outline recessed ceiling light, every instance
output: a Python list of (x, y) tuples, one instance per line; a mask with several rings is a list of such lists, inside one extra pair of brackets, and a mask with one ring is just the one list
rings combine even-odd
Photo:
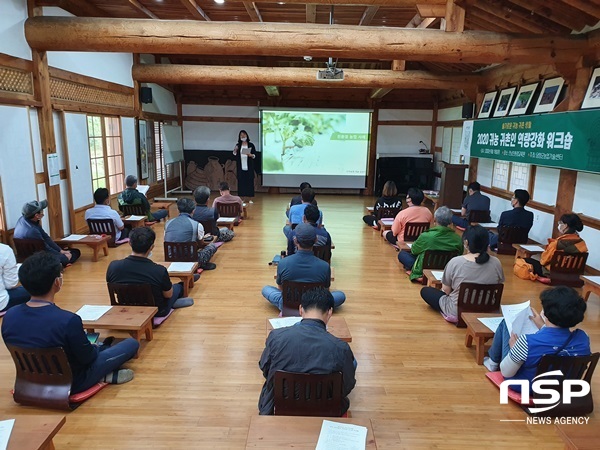
[(220, 4), (224, 4), (225, 2), (225, 0), (213, 0), (216, 2), (214, 3)]
[(286, 3), (282, 2), (278, 2), (279, 5), (283, 5)]

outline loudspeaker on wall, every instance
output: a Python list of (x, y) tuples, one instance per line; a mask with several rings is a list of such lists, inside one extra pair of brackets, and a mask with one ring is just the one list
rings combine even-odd
[(148, 87), (141, 87), (140, 90), (140, 101), (143, 103), (152, 103), (152, 88)]
[(474, 103), (469, 102), (462, 105), (462, 118), (467, 119), (469, 119), (473, 117), (474, 109)]

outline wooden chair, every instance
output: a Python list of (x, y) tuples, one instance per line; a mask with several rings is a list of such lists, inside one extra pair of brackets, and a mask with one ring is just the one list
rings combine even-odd
[(446, 266), (449, 261), (453, 258), (460, 255), (460, 252), (450, 251), (427, 250), (424, 252), (423, 265), (423, 269), (439, 270), (443, 270)]
[(147, 217), (149, 213), (143, 208), (145, 207), (141, 204), (122, 204), (121, 206), (120, 204), (120, 209), (123, 213), (126, 216), (131, 215), (135, 215)]
[(556, 251), (554, 254), (550, 263), (550, 273), (551, 285), (564, 285), (574, 287), (582, 287), (584, 283), (580, 277), (584, 272), (588, 256), (587, 252), (572, 254), (568, 254), (562, 251)]
[(22, 405), (67, 410), (73, 410), (83, 401), (90, 397), (106, 386), (106, 383), (98, 383), (88, 390), (70, 397), (73, 378), (69, 363), (63, 348), (21, 348), (7, 344), (7, 348), (13, 359), (16, 370), (16, 377), (13, 395), (15, 402)]
[(497, 253), (499, 254), (516, 255), (516, 250), (513, 246), (513, 244), (527, 244), (528, 240), (528, 230), (521, 227), (503, 226), (498, 228), (498, 244)]
[(456, 326), (460, 328), (466, 328), (466, 325), (462, 318), (462, 313), (467, 312), (474, 312), (491, 313), (500, 312), (500, 306), (503, 289), (504, 284), (485, 284), (469, 283), (463, 282), (460, 286), (458, 298), (458, 314)]
[(313, 245), (313, 252), (316, 257), (325, 261), (330, 265), (332, 253), (332, 249), (331, 245), (318, 245), (320, 246), (315, 245), (314, 247)]
[(210, 220), (201, 220), (203, 221), (199, 221), (199, 222), (202, 226), (206, 235), (209, 233), (216, 237), (218, 233), (218, 228), (215, 221)]
[(412, 242), (416, 240), (422, 232), (430, 228), (430, 222), (407, 222), (404, 232), (404, 242)]
[(199, 246), (198, 242), (170, 242), (164, 241), (164, 253), (165, 261), (174, 262), (198, 262), (198, 252)]
[(383, 218), (395, 218), (397, 214), (401, 211), (401, 208), (379, 208), (375, 213), (377, 220), (379, 220)]
[(111, 238), (108, 242), (108, 247), (116, 247), (121, 244), (116, 244), (116, 238), (117, 230), (114, 223), (112, 219), (88, 219), (87, 222), (89, 229), (90, 234), (94, 235), (110, 235)]
[(343, 401), (342, 388), (343, 376), (341, 372), (336, 372), (329, 374), (311, 374), (277, 371), (274, 377), (274, 415), (299, 416), (338, 417), (342, 417)]
[(239, 224), (242, 211), (242, 207), (236, 201), (231, 203), (217, 203), (217, 207), (218, 211), (220, 217), (231, 217), (235, 218), (234, 224)]
[(36, 239), (21, 239), (13, 238), (13, 240), (16, 252), (16, 259), (18, 263), (22, 263), (25, 259), (37, 252), (45, 250), (45, 246), (44, 241)]
[(282, 295), (283, 299), (282, 306), (282, 317), (295, 316), (300, 316), (299, 309), (301, 301), (302, 295), (307, 291), (314, 288), (319, 287), (327, 288), (324, 283), (312, 283), (288, 281), (283, 281), (282, 288)]
[(132, 306), (156, 306), (151, 284), (133, 284), (111, 283), (107, 283), (111, 304), (111, 305)]
[(491, 222), (490, 210), (485, 211), (481, 210), (471, 210), (468, 215), (467, 219), (469, 223), (487, 223)]

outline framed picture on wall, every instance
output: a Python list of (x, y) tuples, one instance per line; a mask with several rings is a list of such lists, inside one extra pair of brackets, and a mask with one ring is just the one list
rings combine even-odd
[(581, 109), (597, 108), (600, 107), (600, 67), (595, 69), (594, 70), (581, 107)]
[(545, 80), (540, 94), (537, 100), (533, 113), (551, 112), (554, 108), (558, 100), (564, 83), (564, 78), (559, 77), (551, 79)]
[(143, 120), (138, 120), (139, 132), (139, 153), (141, 173), (141, 179), (147, 179), (149, 176), (149, 160), (148, 162), (149, 155), (148, 151), (147, 126), (147, 122)]
[(482, 103), (480, 111), (477, 118), (489, 118), (492, 111), (492, 108), (497, 95), (497, 91), (493, 91), (485, 94)]
[(532, 99), (537, 88), (540, 83), (536, 82), (528, 85), (521, 86), (518, 92), (514, 103), (508, 115), (511, 116), (526, 114)]
[(516, 91), (516, 87), (509, 88), (503, 89), (500, 93), (498, 102), (494, 111), (493, 117), (503, 117), (507, 115), (511, 105), (514, 96)]

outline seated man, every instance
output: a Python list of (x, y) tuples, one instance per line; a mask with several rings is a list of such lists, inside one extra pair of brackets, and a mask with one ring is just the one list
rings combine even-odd
[(219, 186), (220, 192), (220, 197), (214, 199), (212, 207), (218, 210), (218, 205), (225, 203), (238, 203), (240, 207), (239, 212), (241, 216), (243, 209), (243, 203), (242, 199), (238, 196), (231, 195), (230, 190), (229, 184), (226, 182), (221, 182)]
[[(526, 190), (518, 189), (514, 191), (511, 201), (512, 210), (504, 211), (501, 215), (498, 224), (498, 228), (503, 227), (519, 227), (525, 229), (529, 232), (533, 225), (534, 217), (533, 213), (524, 209), (530, 198), (529, 194)], [(498, 242), (498, 234), (492, 233), (490, 230), (490, 248), (494, 249), (497, 248)]]
[(417, 223), (432, 222), (433, 216), (430, 210), (426, 207), (420, 206), (424, 198), (424, 194), (420, 189), (414, 188), (409, 188), (406, 197), (406, 202), (408, 207), (397, 214), (392, 225), (392, 228), (384, 233), (384, 237), (392, 244), (395, 245), (399, 242), (403, 242), (404, 238), (404, 231), (407, 223)]
[[(291, 207), (295, 205), (298, 205), (302, 203), (302, 199), (301, 195), (297, 195), (292, 198), (290, 202), (289, 207)], [(303, 182), (300, 186), (300, 192), (301, 194), (303, 190), (307, 188), (312, 188), (311, 184), (307, 182)], [(313, 205), (318, 207), (316, 199), (313, 199), (311, 203)]]
[(206, 233), (210, 233), (217, 237), (217, 241), (222, 242), (227, 242), (233, 239), (235, 235), (233, 231), (223, 227), (218, 229), (217, 222), (219, 215), (218, 210), (213, 207), (208, 207), (207, 203), (210, 196), (210, 189), (205, 186), (198, 186), (194, 191), (194, 195), (196, 206), (192, 214), (192, 218), (199, 222), (203, 221), (212, 223), (212, 228), (209, 230), (205, 230)]
[(217, 247), (211, 243), (205, 246), (203, 240), (205, 232), (202, 225), (190, 217), (194, 210), (195, 204), (193, 200), (186, 198), (182, 198), (177, 201), (177, 205), (180, 215), (176, 218), (169, 220), (165, 225), (165, 231), (164, 242), (199, 242), (198, 261), (200, 268), (207, 270), (215, 270), (216, 264), (209, 262), (217, 250)]
[[(332, 242), (330, 234), (324, 228), (317, 225), (317, 222), (320, 216), (320, 211), (315, 205), (309, 205), (304, 209), (303, 223), (307, 223), (311, 225), (315, 228), (317, 239), (315, 246), (331, 245)], [(293, 255), (296, 251), (294, 240), (296, 236), (295, 230), (291, 230), (290, 234), (288, 235), (287, 256)]]
[(137, 190), (138, 180), (136, 176), (132, 175), (128, 175), (125, 180), (126, 188), (119, 196), (119, 200), (120, 204), (126, 204), (130, 205), (141, 204), (143, 207), (149, 221), (159, 221), (168, 215), (168, 209), (161, 209), (151, 213), (151, 208), (146, 196)]
[(30, 300), (30, 296), (23, 286), (18, 286), (19, 282), (18, 272), (16, 260), (12, 248), (4, 244), (0, 244), (0, 312), (3, 312), (14, 306), (25, 303)]
[(77, 249), (61, 249), (50, 237), (43, 229), (40, 223), (44, 215), (43, 211), (48, 205), (47, 200), (38, 201), (34, 200), (25, 204), (22, 209), (22, 217), (18, 219), (14, 232), (14, 238), (19, 239), (25, 239), (40, 240), (44, 241), (46, 251), (48, 251), (56, 255), (63, 266), (72, 265), (80, 256), (81, 252)]
[(45, 348), (60, 347), (64, 349), (73, 375), (71, 394), (83, 392), (97, 383), (102, 381), (115, 384), (125, 383), (133, 379), (133, 371), (128, 369), (119, 369), (124, 363), (132, 358), (138, 352), (139, 344), (134, 338), (129, 338), (111, 347), (93, 345), (88, 341), (80, 316), (60, 308), (54, 303), (56, 294), (60, 291), (63, 285), (62, 266), (57, 257), (49, 252), (39, 252), (26, 259), (19, 270), (19, 276), (24, 288), (33, 295), (29, 302), (10, 309), (5, 316), (2, 323), (2, 335), (5, 343), (24, 348)]
[(467, 188), (468, 195), (463, 202), (461, 210), (461, 217), (453, 216), (452, 220), (455, 226), (465, 229), (470, 225), (468, 218), (471, 211), (490, 211), (490, 198), (481, 194), (480, 189), (480, 184), (476, 181), (470, 183)]
[(435, 211), (434, 216), (434, 227), (421, 233), (417, 239), (412, 245), (410, 251), (403, 250), (398, 253), (398, 261), (404, 265), (405, 270), (410, 271), (410, 281), (418, 280), (423, 277), (423, 262), (425, 251), (429, 250), (448, 251), (463, 253), (463, 245), (462, 238), (452, 229), (448, 227), (451, 223), (453, 214), (449, 208), (442, 206)]
[(153, 230), (148, 227), (141, 227), (131, 230), (129, 243), (132, 249), (131, 255), (122, 260), (115, 260), (110, 263), (107, 270), (106, 279), (107, 283), (136, 284), (150, 284), (152, 288), (155, 304), (158, 309), (156, 316), (161, 317), (168, 315), (171, 309), (191, 306), (194, 302), (192, 298), (181, 298), (183, 291), (183, 283), (172, 284), (169, 277), (167, 270), (164, 266), (154, 263), (150, 258), (156, 237)]
[(355, 375), (356, 362), (349, 345), (327, 332), (326, 326), (333, 312), (334, 303), (331, 293), (321, 287), (308, 291), (302, 296), (300, 310), (302, 320), (293, 326), (273, 330), (268, 337), (259, 364), (266, 381), (263, 386), (259, 400), (259, 415), (272, 415), (274, 411), (274, 377), (276, 372), (280, 370), (289, 372), (319, 374), (329, 374), (335, 372), (341, 372), (343, 376), (343, 401), (342, 414), (346, 413), (350, 403), (347, 397), (356, 384)]
[[(298, 250), (291, 256), (283, 258), (278, 264), (276, 282), (279, 287), (265, 286), (262, 291), (262, 295), (272, 304), (282, 311), (283, 298), (281, 288), (284, 281), (290, 281), (312, 283), (323, 283), (325, 287), (329, 287), (331, 282), (331, 269), (329, 264), (314, 255), (312, 249), (317, 241), (317, 237), (315, 227), (307, 223), (301, 223), (295, 229), (295, 235), (294, 242)], [(336, 308), (343, 304), (346, 298), (344, 293), (340, 291), (333, 291), (334, 307)]]
[(124, 224), (118, 212), (114, 210), (110, 207), (110, 197), (108, 189), (104, 188), (98, 188), (94, 193), (95, 206), (85, 211), (85, 220), (92, 219), (112, 219), (116, 230), (115, 241), (119, 241), (127, 238), (130, 230), (124, 227)]
[[(305, 188), (302, 192), (301, 196), (302, 198), (302, 203), (297, 205), (292, 206), (287, 213), (288, 218), (288, 222), (285, 226), (283, 230), (286, 237), (288, 237), (294, 225), (302, 223), (305, 209), (308, 205), (311, 205), (313, 201), (315, 196), (315, 191), (311, 188)], [(318, 225), (321, 225), (322, 221), (322, 212), (320, 212), (320, 216), (317, 222)]]

